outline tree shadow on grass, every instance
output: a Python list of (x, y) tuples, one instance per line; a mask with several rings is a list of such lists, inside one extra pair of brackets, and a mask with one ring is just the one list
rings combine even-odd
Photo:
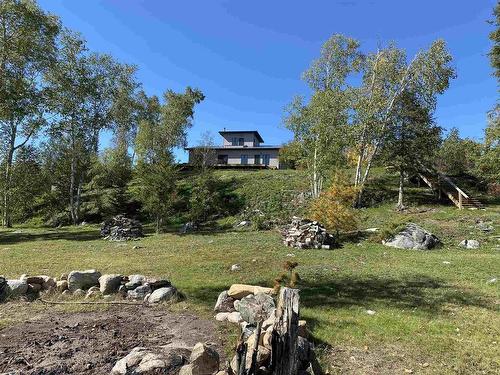
[(336, 278), (330, 281), (315, 283), (305, 283), (301, 288), (301, 299), (302, 305), (311, 308), (322, 308), (327, 307), (339, 308), (356, 306), (365, 307), (371, 303), (383, 303), (390, 306), (406, 309), (416, 308), (430, 314), (446, 313), (446, 309), (449, 305), (478, 307), (496, 310), (494, 303), (484, 296), (475, 292), (454, 287), (439, 279), (421, 275), (396, 278), (374, 276), (369, 278), (360, 278), (352, 277)]
[(26, 242), (41, 241), (55, 241), (59, 240), (78, 241), (89, 241), (101, 239), (98, 229), (94, 230), (78, 231), (62, 228), (55, 230), (50, 230), (39, 232), (26, 232), (22, 231), (0, 232), (0, 245), (9, 245)]

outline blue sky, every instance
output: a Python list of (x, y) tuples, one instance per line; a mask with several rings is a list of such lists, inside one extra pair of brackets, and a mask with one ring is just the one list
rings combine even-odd
[[(481, 139), (486, 122), (486, 113), (498, 98), (497, 87), (487, 55), (490, 45), (488, 35), (492, 28), (488, 23), (496, 0), (424, 0), (416, 1), (370, 0), (306, 1), (284, 0), (223, 1), (105, 0), (38, 0), (43, 8), (61, 17), (64, 25), (81, 33), (92, 50), (111, 54), (121, 61), (138, 65), (138, 77), (149, 94), (160, 94), (168, 88), (182, 92), (187, 85), (200, 88), (207, 97), (196, 109), (194, 125), (189, 134), (189, 144), (196, 145), (204, 131), (211, 131), (216, 137), (220, 129), (257, 129), (268, 144), (280, 144), (293, 137), (281, 124), (283, 109), (295, 94), (310, 94), (306, 85), (299, 77), (317, 55), (324, 41), (335, 32), (358, 38), (364, 51), (374, 50), (378, 44), (393, 41), (407, 50), (409, 57), (438, 38), (445, 38), (453, 56), (458, 75), (447, 92), (439, 98), (436, 116), (438, 123), (445, 128), (458, 127), (463, 136)], [(178, 151), (179, 159), (186, 160), (184, 152)]]

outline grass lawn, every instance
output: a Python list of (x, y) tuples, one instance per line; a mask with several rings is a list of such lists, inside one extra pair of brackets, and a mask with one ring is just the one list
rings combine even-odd
[[(410, 373), (427, 374), (499, 374), (500, 345), (499, 282), (487, 282), (499, 276), (500, 268), (498, 227), (494, 233), (484, 234), (474, 227), (476, 219), (482, 218), (498, 225), (500, 206), (478, 211), (460, 210), (445, 206), (429, 206), (429, 210), (416, 209), (396, 214), (389, 205), (361, 211), (361, 228), (382, 227), (391, 223), (411, 220), (434, 232), (445, 243), (441, 249), (426, 252), (400, 250), (386, 247), (369, 238), (348, 240), (340, 250), (300, 250), (287, 248), (281, 244), (279, 232), (230, 231), (202, 233), (181, 236), (176, 234), (150, 235), (140, 241), (129, 243), (110, 243), (99, 239), (97, 226), (88, 226), (76, 228), (42, 229), (19, 227), (9, 231), (0, 231), (0, 273), (14, 279), (24, 273), (58, 275), (69, 270), (95, 268), (104, 273), (144, 274), (167, 277), (188, 296), (187, 305), (204, 315), (209, 314), (219, 293), (234, 283), (247, 283), (271, 286), (291, 252), (299, 264), (298, 271), (301, 277), (301, 315), (308, 321), (315, 341), (321, 349), (323, 362), (331, 373), (374, 374)], [(0, 306), (0, 328), (40, 309), (39, 304), (33, 304), (31, 313), (23, 304), (24, 315), (7, 303)], [(482, 248), (476, 250), (462, 250), (457, 245), (463, 239), (479, 239)], [(235, 263), (242, 264), (241, 272), (230, 272), (230, 266)], [(368, 315), (367, 310), (375, 310), (375, 315)], [(143, 248), (134, 250), (134, 244)]]

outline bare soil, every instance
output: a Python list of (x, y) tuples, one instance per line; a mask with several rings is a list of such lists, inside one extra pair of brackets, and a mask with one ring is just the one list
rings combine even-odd
[(189, 313), (181, 313), (138, 306), (113, 306), (104, 311), (96, 311), (72, 313), (62, 312), (44, 313), (25, 321), (0, 330), (0, 373), (9, 372), (34, 375), (81, 374), (108, 374), (118, 359), (128, 354), (133, 347), (141, 346), (151, 348), (172, 343), (193, 347), (197, 342), (213, 343), (221, 355), (221, 363), (223, 354), (222, 348), (223, 344), (213, 321), (197, 317)]

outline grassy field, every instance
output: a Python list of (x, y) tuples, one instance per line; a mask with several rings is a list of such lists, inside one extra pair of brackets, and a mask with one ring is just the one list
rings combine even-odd
[[(500, 317), (498, 309), (499, 284), (490, 280), (499, 276), (500, 268), (498, 231), (486, 234), (475, 228), (476, 219), (488, 220), (498, 225), (500, 207), (491, 206), (485, 211), (461, 211), (449, 206), (422, 206), (397, 214), (388, 204), (360, 211), (360, 227), (394, 227), (405, 221), (413, 221), (432, 231), (444, 241), (442, 249), (425, 252), (400, 250), (385, 247), (372, 238), (348, 237), (342, 248), (334, 250), (297, 250), (284, 247), (277, 231), (214, 231), (181, 236), (175, 233), (148, 236), (140, 241), (131, 243), (110, 243), (99, 239), (97, 227), (87, 226), (76, 228), (42, 229), (20, 227), (7, 231), (0, 231), (0, 274), (14, 278), (24, 273), (57, 275), (75, 269), (95, 268), (104, 273), (139, 273), (167, 277), (188, 296), (187, 305), (203, 315), (209, 315), (219, 292), (227, 288), (233, 283), (248, 283), (270, 286), (281, 270), (282, 264), (294, 253), (301, 279), (301, 314), (308, 322), (315, 340), (321, 350), (322, 360), (331, 373), (374, 374), (410, 373), (427, 374), (492, 374), (500, 372), (499, 362)], [(0, 328), (41, 309), (38, 303), (30, 307), (5, 304), (0, 306)], [(477, 250), (461, 250), (457, 243), (466, 238), (480, 240), (481, 248)], [(242, 264), (241, 272), (230, 272), (230, 266), (235, 263)], [(368, 315), (367, 310), (375, 310), (375, 315)], [(143, 248), (132, 249), (136, 244)]]

